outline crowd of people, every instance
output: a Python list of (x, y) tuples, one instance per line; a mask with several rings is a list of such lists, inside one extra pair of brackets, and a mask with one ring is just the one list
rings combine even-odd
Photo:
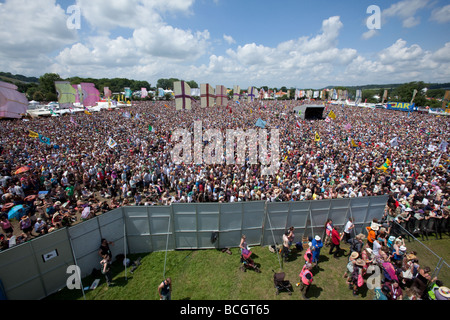
[[(330, 121), (302, 120), (292, 109), (303, 102), (295, 101), (260, 100), (253, 102), (229, 102), (227, 106), (201, 108), (198, 102), (193, 103), (192, 110), (176, 110), (173, 101), (149, 101), (135, 102), (132, 106), (92, 113), (76, 113), (55, 117), (3, 120), (0, 129), (0, 196), (3, 216), (14, 206), (23, 204), (30, 222), (10, 227), (11, 222), (2, 220), (3, 240), (16, 235), (16, 242), (25, 241), (31, 237), (86, 219), (121, 206), (134, 205), (167, 205), (178, 202), (227, 202), (260, 200), (271, 201), (294, 201), (367, 196), (389, 194), (396, 202), (412, 199), (434, 206), (429, 212), (447, 218), (450, 181), (447, 180), (450, 161), (445, 151), (430, 149), (430, 145), (436, 147), (443, 141), (448, 141), (450, 133), (448, 118), (424, 114), (327, 104), (324, 117), (332, 110), (337, 117)], [(177, 129), (185, 129), (193, 134), (195, 120), (202, 120), (203, 130), (218, 129), (225, 135), (227, 129), (254, 129), (258, 117), (265, 121), (269, 137), (272, 129), (279, 129), (280, 167), (274, 175), (261, 175), (261, 164), (229, 164), (225, 162), (216, 164), (175, 163), (170, 154), (178, 142), (171, 134)], [(30, 135), (30, 130), (49, 139), (48, 143)], [(378, 169), (387, 159), (393, 163), (385, 170)], [(114, 148), (107, 145), (110, 137), (118, 144)], [(399, 145), (392, 147), (390, 142), (395, 136)], [(25, 166), (29, 169), (16, 175), (16, 170)]]

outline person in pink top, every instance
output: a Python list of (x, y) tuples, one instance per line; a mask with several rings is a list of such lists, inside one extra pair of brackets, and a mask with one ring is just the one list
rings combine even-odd
[(6, 215), (2, 215), (0, 220), (0, 224), (4, 233), (7, 234), (12, 234), (13, 232), (13, 227), (7, 218)]

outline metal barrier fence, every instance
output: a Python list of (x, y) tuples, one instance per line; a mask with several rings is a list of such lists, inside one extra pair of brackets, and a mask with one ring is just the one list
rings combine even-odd
[[(423, 242), (423, 241), (436, 240), (442, 239), (442, 233), (444, 233), (445, 229), (440, 229), (440, 227), (437, 220), (431, 220), (432, 218), (427, 220), (412, 221), (412, 223), (402, 222), (400, 223), (393, 221), (391, 229), (391, 234), (397, 237), (401, 236), (404, 240), (408, 252), (414, 251), (419, 261), (419, 265), (422, 267), (430, 267), (432, 271), (432, 278), (437, 277), (448, 287), (450, 283), (450, 266), (442, 257)], [(442, 252), (448, 250), (445, 244), (441, 247), (438, 241), (433, 243), (435, 248), (436, 247)]]
[[(343, 226), (349, 217), (353, 217), (356, 233), (365, 232), (365, 228), (373, 219), (382, 217), (388, 196), (309, 201), (268, 203), (261, 201), (250, 202), (173, 204), (169, 206), (138, 206), (122, 207), (70, 227), (53, 232), (12, 248), (0, 253), (0, 276), (7, 299), (41, 299), (64, 287), (68, 278), (67, 267), (75, 264), (80, 267), (81, 278), (91, 274), (93, 269), (100, 269), (98, 250), (101, 238), (105, 238), (116, 243), (111, 247), (114, 257), (118, 254), (142, 253), (180, 249), (198, 249), (238, 247), (242, 233), (246, 235), (248, 244), (252, 246), (264, 246), (282, 242), (282, 234), (292, 225), (295, 229), (298, 236), (325, 235), (325, 221), (331, 217), (335, 226)], [(211, 238), (212, 233), (217, 234), (217, 240), (212, 243)]]

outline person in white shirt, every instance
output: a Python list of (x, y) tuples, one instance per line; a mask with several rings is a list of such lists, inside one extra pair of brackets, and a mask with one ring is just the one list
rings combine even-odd
[(354, 218), (350, 217), (347, 222), (344, 228), (343, 242), (348, 243), (350, 238), (351, 238), (351, 231), (354, 227), (353, 219)]

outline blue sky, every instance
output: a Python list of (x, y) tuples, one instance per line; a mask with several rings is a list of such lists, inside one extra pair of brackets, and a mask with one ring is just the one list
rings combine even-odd
[[(411, 81), (450, 82), (450, 3), (446, 0), (348, 0), (338, 1), (322, 0), (314, 1), (284, 0), (278, 1), (232, 0), (0, 0), (0, 36), (3, 40), (0, 52), (0, 70), (30, 76), (39, 76), (46, 72), (57, 72), (63, 77), (77, 76), (86, 77), (124, 77), (147, 81), (154, 85), (159, 78), (175, 78), (230, 87), (237, 84), (244, 88), (251, 85), (275, 87), (320, 88), (330, 85), (357, 85), (407, 82)], [(365, 20), (372, 15), (366, 11), (371, 4), (380, 7), (381, 29), (369, 31)], [(80, 29), (69, 29), (66, 24), (70, 16), (66, 9), (72, 5), (79, 9), (81, 20)]]

